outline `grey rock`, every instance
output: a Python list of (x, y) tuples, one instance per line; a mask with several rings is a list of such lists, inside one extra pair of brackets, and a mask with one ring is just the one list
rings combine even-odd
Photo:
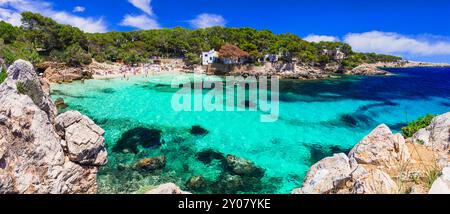
[(349, 153), (349, 157), (355, 159), (358, 164), (369, 164), (389, 169), (402, 166), (400, 165), (410, 159), (410, 154), (408, 149), (405, 143), (405, 140), (401, 134), (396, 134), (394, 135), (391, 131), (386, 125), (382, 124), (375, 129), (368, 135), (361, 140)]
[(180, 189), (176, 184), (172, 183), (167, 183), (159, 186), (146, 192), (145, 194), (192, 194), (189, 192), (187, 192)]
[(86, 165), (103, 165), (107, 163), (107, 152), (104, 143), (104, 130), (98, 126), (89, 118), (76, 111), (69, 111), (56, 117), (56, 129), (61, 138), (65, 141), (63, 147), (68, 154), (71, 161)]
[(349, 159), (345, 154), (341, 153), (340, 154), (336, 154), (332, 157), (328, 157), (323, 159), (312, 166), (308, 172), (304, 180), (302, 187), (293, 191), (294, 194), (317, 194), (332, 193), (337, 190), (337, 187), (343, 182), (349, 178), (352, 171), (350, 166)]

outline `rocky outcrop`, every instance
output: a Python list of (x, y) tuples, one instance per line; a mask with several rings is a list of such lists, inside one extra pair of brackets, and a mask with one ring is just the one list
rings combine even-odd
[(63, 63), (46, 62), (39, 65), (39, 69), (44, 70), (44, 74), (43, 77), (49, 81), (52, 82), (60, 83), (65, 82), (71, 82), (76, 80), (91, 79), (92, 77), (92, 72), (84, 67), (72, 67), (68, 66)]
[(450, 112), (442, 115), (437, 116), (433, 119), (428, 127), (421, 129), (413, 135), (413, 141), (417, 143), (423, 144), (428, 147), (432, 148), (435, 151), (447, 153), (450, 151)]
[(355, 159), (357, 163), (362, 164), (368, 164), (377, 166), (389, 169), (399, 167), (401, 166), (401, 163), (405, 162), (410, 158), (410, 154), (407, 147), (406, 148), (405, 140), (401, 134), (393, 134), (390, 129), (386, 125), (382, 124), (372, 131), (369, 135), (365, 137), (350, 151), (349, 156), (350, 158)]
[[(79, 130), (74, 129), (86, 123), (85, 118), (68, 126), (68, 130), (61, 128), (58, 132), (55, 128), (55, 120), (56, 110), (55, 106), (43, 89), (31, 64), (22, 60), (18, 60), (8, 69), (8, 76), (4, 83), (0, 85), (0, 193), (96, 193), (97, 189), (96, 180), (98, 165), (106, 163), (106, 153), (100, 155), (93, 153), (90, 137), (79, 136), (77, 132), (86, 133), (87, 126)], [(102, 131), (98, 130), (96, 145), (98, 150), (104, 150)], [(70, 144), (78, 145), (78, 149), (67, 148), (67, 138)], [(87, 145), (80, 145), (87, 142)], [(96, 161), (92, 161), (94, 156)]]
[(384, 70), (380, 69), (381, 65), (377, 64), (362, 64), (352, 69), (345, 72), (346, 74), (353, 75), (363, 75), (367, 76), (382, 75), (386, 75), (390, 74), (390, 73)]
[[(301, 188), (293, 190), (292, 194), (322, 194), (339, 193), (368, 194), (426, 193), (429, 188), (431, 193), (448, 193), (450, 181), (449, 174), (449, 148), (450, 138), (449, 132), (450, 112), (436, 117), (429, 126), (415, 134), (413, 139), (405, 139), (399, 134), (393, 134), (389, 128), (383, 124), (376, 128), (359, 142), (350, 152), (348, 157), (344, 154), (336, 154), (332, 157), (325, 158), (312, 166), (306, 176)], [(435, 172), (440, 171), (442, 167), (446, 167), (430, 189), (427, 185)], [(425, 145), (415, 143), (419, 138)]]
[(349, 178), (352, 171), (350, 165), (349, 158), (345, 154), (341, 153), (340, 154), (336, 154), (332, 157), (328, 157), (323, 159), (312, 166), (307, 174), (303, 184), (302, 188), (293, 190), (293, 193), (298, 194), (312, 194), (327, 193), (331, 193), (336, 190), (336, 186), (343, 181)]
[(105, 132), (89, 118), (76, 111), (70, 111), (60, 115), (56, 119), (56, 131), (63, 140), (61, 141), (63, 148), (67, 153), (70, 160), (83, 165), (101, 166), (107, 163), (107, 153), (104, 144), (104, 140), (103, 136)]
[(163, 184), (146, 192), (145, 194), (192, 194), (189, 192), (187, 192), (180, 189), (176, 184), (172, 183), (166, 183), (168, 184)]

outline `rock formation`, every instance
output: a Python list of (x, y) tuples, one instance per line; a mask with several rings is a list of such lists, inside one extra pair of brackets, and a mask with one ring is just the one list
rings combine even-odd
[[(103, 130), (86, 117), (77, 112), (68, 112), (55, 118), (56, 108), (49, 96), (43, 89), (33, 67), (29, 62), (18, 60), (8, 69), (8, 76), (4, 83), (0, 85), (0, 193), (96, 193), (97, 188), (96, 179), (98, 166), (106, 163), (106, 152), (104, 146)], [(58, 128), (54, 128), (57, 123)]]
[[(434, 118), (430, 125), (416, 133), (412, 139), (404, 139), (401, 134), (393, 134), (387, 126), (382, 124), (361, 140), (350, 152), (348, 156), (344, 154), (336, 154), (332, 157), (325, 158), (312, 166), (306, 176), (301, 188), (292, 190), (292, 194), (329, 194), (338, 193), (369, 194), (426, 193), (429, 188), (431, 193), (450, 193), (449, 163), (450, 123), (450, 112)], [(433, 175), (442, 170), (442, 175), (433, 183)], [(427, 186), (431, 181), (432, 187)]]

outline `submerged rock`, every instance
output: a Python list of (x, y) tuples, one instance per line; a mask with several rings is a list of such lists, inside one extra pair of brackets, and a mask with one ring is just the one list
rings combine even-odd
[(258, 167), (252, 162), (232, 155), (228, 155), (226, 159), (226, 161), (227, 165), (231, 172), (238, 175), (248, 176), (255, 177), (263, 177), (264, 175), (264, 170)]
[(163, 184), (146, 192), (145, 194), (192, 194), (189, 192), (187, 192), (180, 189), (176, 184), (172, 183), (165, 183), (167, 184)]
[(194, 125), (194, 127), (193, 125), (190, 131), (191, 134), (195, 136), (204, 136), (208, 134), (209, 132), (209, 131), (205, 129), (198, 125)]
[(212, 164), (210, 163), (214, 160), (217, 160), (221, 162), (225, 162), (225, 158), (226, 159), (223, 153), (218, 152), (211, 149), (209, 149), (197, 153), (196, 155), (197, 159), (205, 164)]
[(59, 109), (65, 109), (69, 106), (64, 102), (64, 99), (62, 98), (58, 98), (55, 100), (55, 104), (58, 110)]
[(337, 186), (344, 181), (350, 177), (350, 173), (352, 172), (348, 157), (345, 154), (341, 153), (340, 154), (336, 154), (332, 157), (325, 158), (313, 165), (308, 172), (304, 180), (302, 188), (296, 189), (292, 192), (295, 194), (308, 194), (327, 193), (331, 193), (337, 190)]
[(141, 160), (140, 160), (136, 163), (136, 167), (137, 169), (146, 170), (155, 170), (164, 168), (164, 167), (166, 163), (166, 157), (164, 155), (160, 156), (151, 158), (145, 158)]
[(194, 176), (190, 178), (189, 179), (186, 184), (186, 187), (193, 190), (201, 190), (207, 187), (207, 183), (204, 177), (202, 176)]
[(127, 152), (138, 153), (138, 146), (142, 146), (144, 148), (155, 148), (161, 146), (161, 137), (162, 131), (157, 129), (151, 129), (143, 127), (138, 127), (133, 129), (129, 130), (122, 134), (121, 138), (117, 142), (113, 149), (114, 152)]
[[(51, 193), (55, 194), (62, 193), (96, 193), (97, 189), (96, 182), (98, 167), (87, 161), (81, 166), (82, 159), (75, 163), (69, 158), (70, 154), (63, 148), (65, 141), (56, 131), (54, 125), (54, 116), (56, 112), (56, 108), (49, 97), (40, 86), (31, 64), (22, 60), (18, 60), (10, 67), (8, 77), (0, 86), (0, 193)], [(27, 93), (19, 93), (17, 86), (19, 82), (23, 83)]]

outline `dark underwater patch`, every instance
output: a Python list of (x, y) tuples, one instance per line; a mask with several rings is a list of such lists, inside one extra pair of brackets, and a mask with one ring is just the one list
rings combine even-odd
[(113, 149), (114, 152), (124, 152), (128, 151), (134, 153), (138, 153), (138, 146), (141, 146), (146, 149), (159, 147), (161, 144), (161, 137), (162, 131), (158, 129), (151, 129), (144, 127), (137, 127), (132, 129), (131, 129), (122, 134), (121, 138), (117, 142)]
[(211, 149), (206, 149), (208, 150), (204, 150), (197, 153), (196, 156), (197, 160), (198, 160), (206, 165), (211, 164), (212, 161), (217, 160), (221, 162), (222, 163), (224, 163), (226, 159), (223, 153), (219, 152), (216, 151)]
[(377, 103), (365, 105), (358, 108), (358, 111), (365, 111), (369, 110), (373, 108), (387, 106), (398, 106), (398, 103), (393, 102), (388, 100), (386, 100), (381, 103)]
[(324, 158), (333, 156), (334, 154), (341, 153), (347, 154), (349, 153), (351, 149), (343, 148), (339, 146), (334, 145), (330, 146), (326, 146), (315, 144), (311, 145), (305, 145), (308, 149), (310, 153), (310, 157), (308, 160), (311, 165), (316, 163)]
[(400, 131), (402, 130), (400, 129), (408, 125), (407, 123), (397, 123), (395, 124), (387, 124), (387, 125), (391, 130)]
[(87, 96), (78, 95), (74, 95), (66, 93), (60, 90), (52, 90), (51, 93), (51, 95), (60, 96), (67, 97), (76, 98), (80, 99), (87, 98)]
[(371, 118), (365, 115), (361, 114), (344, 114), (340, 116), (339, 121), (346, 126), (349, 127), (353, 128), (362, 126), (366, 126), (370, 125), (373, 121)]
[(192, 126), (190, 130), (190, 134), (196, 136), (204, 136), (208, 134), (209, 132), (209, 131), (198, 125), (193, 125), (195, 126)]
[(440, 104), (446, 107), (450, 107), (450, 102), (441, 102)]
[(99, 90), (100, 93), (109, 94), (115, 93), (116, 91), (114, 89), (110, 88), (107, 88)]

